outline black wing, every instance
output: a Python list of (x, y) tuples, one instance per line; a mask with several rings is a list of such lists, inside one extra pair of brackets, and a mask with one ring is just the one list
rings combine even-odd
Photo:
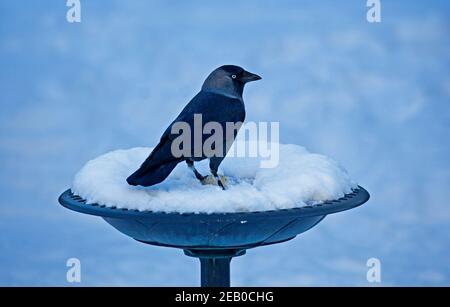
[(195, 96), (186, 106), (166, 130), (162, 136), (161, 140), (168, 138), (172, 140), (178, 136), (178, 134), (172, 134), (171, 130), (174, 124), (178, 122), (184, 122), (188, 123), (192, 131), (194, 126), (194, 114), (201, 114), (203, 125), (208, 122), (217, 122), (224, 126), (228, 122), (244, 122), (245, 118), (245, 107), (243, 101), (239, 99), (226, 96), (215, 93), (202, 91)]

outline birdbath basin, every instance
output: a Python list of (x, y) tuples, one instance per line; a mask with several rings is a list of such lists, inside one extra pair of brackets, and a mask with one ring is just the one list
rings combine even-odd
[(368, 191), (359, 186), (350, 193), (339, 199), (309, 206), (288, 209), (254, 212), (220, 213), (207, 214), (185, 213), (168, 213), (122, 209), (89, 203), (69, 190), (65, 191), (59, 198), (61, 205), (73, 211), (101, 217), (120, 232), (140, 242), (153, 245), (183, 249), (186, 255), (199, 258), (201, 265), (201, 286), (230, 286), (230, 262), (233, 257), (244, 255), (247, 249), (283, 242), (291, 239), (315, 226), (329, 214), (335, 213), (351, 209), (364, 204), (370, 197)]

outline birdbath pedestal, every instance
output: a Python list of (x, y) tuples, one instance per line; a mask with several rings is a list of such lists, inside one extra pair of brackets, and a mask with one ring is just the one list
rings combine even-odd
[(59, 198), (60, 204), (69, 209), (78, 212), (101, 217), (119, 231), (136, 240), (148, 244), (183, 249), (187, 256), (199, 258), (201, 266), (201, 287), (230, 287), (230, 262), (233, 257), (244, 255), (247, 249), (284, 242), (312, 228), (330, 214), (351, 209), (361, 205), (369, 199), (369, 194), (363, 187), (358, 187), (350, 193), (339, 199), (310, 206), (289, 209), (254, 212), (201, 214), (190, 213), (186, 214), (130, 210), (89, 203), (69, 190), (65, 191)]

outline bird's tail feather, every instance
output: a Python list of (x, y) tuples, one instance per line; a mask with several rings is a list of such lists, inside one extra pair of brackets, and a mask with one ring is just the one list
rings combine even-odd
[(139, 169), (127, 178), (127, 183), (134, 186), (138, 185), (148, 187), (160, 183), (165, 180), (180, 161), (179, 159), (175, 159), (164, 163), (156, 165), (152, 165), (150, 156), (143, 164)]
[(162, 139), (159, 143), (153, 150), (147, 159), (142, 164), (139, 169), (127, 178), (127, 183), (134, 186), (138, 185), (148, 187), (157, 184), (165, 180), (176, 166), (179, 163), (184, 159), (180, 158), (175, 158), (171, 152), (171, 143), (166, 139)]

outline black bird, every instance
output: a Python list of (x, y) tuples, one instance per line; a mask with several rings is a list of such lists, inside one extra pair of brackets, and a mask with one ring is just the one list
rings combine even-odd
[[(249, 72), (240, 67), (232, 65), (224, 65), (213, 71), (205, 81), (200, 92), (193, 98), (165, 131), (158, 144), (136, 172), (126, 178), (129, 185), (152, 186), (165, 180), (178, 163), (185, 161), (193, 171), (196, 178), (203, 182), (206, 177), (200, 174), (194, 167), (194, 162), (209, 158), (210, 160), (209, 166), (212, 174), (221, 188), (225, 189), (224, 185), (217, 174), (218, 168), (237, 134), (237, 130), (232, 134), (232, 139), (228, 136), (229, 145), (227, 142), (226, 123), (243, 123), (245, 116), (245, 107), (242, 96), (245, 83), (260, 80), (260, 76)], [(191, 148), (194, 148), (194, 114), (201, 114), (203, 124), (210, 122), (218, 122), (223, 128), (223, 154), (216, 155), (207, 157), (203, 152), (200, 156), (192, 155), (177, 157), (172, 154), (172, 143), (180, 135), (171, 133), (173, 125), (180, 122), (186, 122), (191, 128)], [(202, 134), (202, 146), (209, 136)]]

